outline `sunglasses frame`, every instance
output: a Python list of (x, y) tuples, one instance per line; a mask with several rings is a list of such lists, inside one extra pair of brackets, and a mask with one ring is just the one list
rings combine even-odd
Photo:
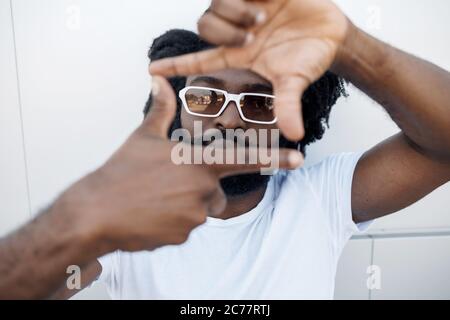
[[(240, 106), (241, 99), (245, 96), (255, 96), (271, 98), (275, 99), (275, 96), (267, 94), (255, 93), (248, 93), (232, 94), (220, 89), (212, 88), (208, 87), (194, 86), (188, 86), (183, 89), (179, 91), (179, 97), (181, 100), (186, 112), (191, 115), (202, 117), (212, 118), (216, 118), (220, 116), (225, 110), (228, 106), (231, 101), (235, 102), (241, 119), (247, 122), (257, 124), (263, 124), (268, 125), (277, 123), (277, 118), (271, 121), (263, 121), (253, 120), (246, 118)], [(225, 98), (225, 102), (217, 114), (213, 115), (208, 115), (194, 112), (190, 110), (186, 100), (186, 94), (190, 89), (211, 90), (224, 94)]]

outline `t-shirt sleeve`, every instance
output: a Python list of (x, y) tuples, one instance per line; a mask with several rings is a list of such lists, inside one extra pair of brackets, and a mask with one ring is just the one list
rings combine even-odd
[(318, 164), (309, 168), (308, 171), (310, 182), (320, 202), (331, 233), (332, 240), (336, 255), (339, 256), (348, 240), (356, 233), (365, 232), (372, 222), (357, 224), (354, 223), (352, 215), (352, 186), (354, 174), (357, 164), (363, 153), (343, 153), (330, 156)]

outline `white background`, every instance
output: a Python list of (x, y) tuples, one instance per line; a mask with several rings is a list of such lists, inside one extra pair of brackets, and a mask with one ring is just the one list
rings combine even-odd
[[(124, 140), (142, 119), (142, 110), (150, 89), (146, 53), (153, 38), (172, 28), (195, 29), (197, 19), (207, 7), (209, 0), (0, 0), (0, 235), (6, 234), (44, 208), (64, 189), (78, 178), (99, 166)], [(344, 252), (337, 278), (336, 298), (376, 299), (391, 298), (450, 298), (450, 183), (416, 204), (400, 213), (376, 222), (367, 236), (353, 239)], [(450, 24), (448, 17), (450, 2), (446, 0), (397, 0), (391, 1), (341, 0), (337, 3), (357, 25), (385, 41), (435, 63), (450, 70)], [(309, 149), (308, 164), (313, 163), (334, 152), (365, 150), (398, 131), (383, 109), (354, 88), (350, 88), (350, 97), (340, 101), (333, 111), (329, 130), (322, 141)], [(369, 275), (366, 268), (376, 264), (381, 272), (381, 289), (368, 290), (366, 283)], [(102, 286), (84, 291), (77, 298), (108, 298)]]

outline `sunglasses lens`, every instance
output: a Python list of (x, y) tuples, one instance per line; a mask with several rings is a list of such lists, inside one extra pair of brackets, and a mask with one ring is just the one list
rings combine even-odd
[(269, 123), (275, 121), (274, 106), (274, 98), (270, 96), (244, 95), (241, 100), (241, 109), (245, 117), (250, 120), (265, 122)]
[(221, 92), (210, 89), (204, 89), (190, 88), (185, 94), (186, 102), (187, 106), (191, 112), (202, 115), (217, 115), (223, 106), (225, 102), (225, 95)]

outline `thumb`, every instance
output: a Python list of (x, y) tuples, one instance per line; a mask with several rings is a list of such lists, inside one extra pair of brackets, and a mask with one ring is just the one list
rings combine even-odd
[(168, 82), (163, 78), (159, 76), (153, 76), (152, 85), (152, 102), (150, 110), (142, 125), (146, 131), (162, 138), (167, 138), (168, 132), (176, 113), (177, 103), (174, 91)]
[(295, 77), (285, 77), (273, 82), (275, 98), (275, 114), (278, 120), (278, 126), (285, 137), (292, 141), (298, 141), (302, 139), (305, 133), (301, 105), (301, 98), (309, 83), (305, 78), (297, 76)]
[(149, 67), (149, 73), (153, 75), (159, 75), (168, 77), (179, 76), (185, 76), (197, 74), (202, 74), (225, 69), (231, 67), (230, 62), (227, 56), (230, 56), (232, 52), (236, 53), (239, 49), (232, 50), (222, 47), (207, 50), (159, 60), (152, 62)]

